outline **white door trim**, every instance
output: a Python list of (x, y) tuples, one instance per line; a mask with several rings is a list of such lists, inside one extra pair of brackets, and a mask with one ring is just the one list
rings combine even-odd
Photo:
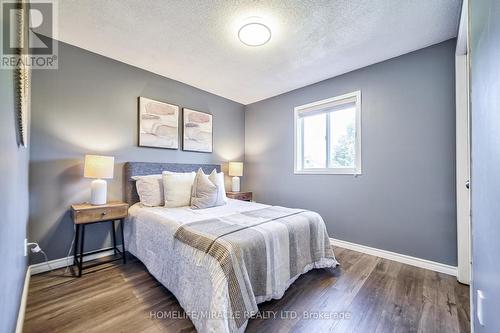
[(467, 25), (468, 17), (468, 1), (466, 0), (463, 3), (461, 18), (457, 40), (457, 45), (455, 61), (456, 105), (456, 189), (457, 211), (457, 249), (458, 267), (457, 278), (459, 282), (466, 284), (470, 284), (471, 278), (471, 230), (470, 207), (470, 191), (466, 187), (466, 183), (470, 178), (470, 138), (469, 115), (469, 67), (468, 44), (468, 29)]

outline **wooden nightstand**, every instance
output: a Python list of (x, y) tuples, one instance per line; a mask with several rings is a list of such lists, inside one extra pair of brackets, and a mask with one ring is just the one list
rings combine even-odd
[(226, 192), (226, 196), (229, 198), (245, 201), (252, 201), (253, 194), (251, 193), (253, 192)]
[[(128, 204), (121, 202), (110, 202), (103, 205), (92, 205), (87, 203), (72, 205), (71, 208), (73, 221), (76, 226), (76, 232), (74, 246), (74, 265), (78, 265), (78, 277), (82, 276), (83, 264), (83, 259), (84, 255), (89, 255), (110, 250), (113, 249), (115, 254), (119, 253), (120, 257), (115, 259), (86, 266), (85, 268), (87, 268), (117, 260), (123, 260), (124, 265), (126, 263), (125, 248), (125, 244), (123, 231), (124, 221), (128, 214)], [(105, 249), (84, 253), (85, 226), (89, 224), (100, 223), (102, 222), (111, 222), (113, 247)], [(116, 244), (115, 225), (116, 220), (120, 220), (120, 226), (122, 242), (122, 250), (118, 249)], [(81, 230), (81, 237), (80, 234), (80, 228)]]

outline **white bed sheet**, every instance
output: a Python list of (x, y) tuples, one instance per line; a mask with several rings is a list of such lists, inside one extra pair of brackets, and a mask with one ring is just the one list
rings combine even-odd
[[(153, 207), (146, 207), (139, 203), (132, 206), (129, 210), (129, 217), (125, 223), (125, 245), (127, 250), (141, 260), (153, 276), (176, 296), (180, 304), (191, 319), (198, 332), (244, 332), (246, 324), (238, 329), (232, 320), (219, 317), (230, 312), (229, 298), (227, 288), (215, 292), (212, 288), (212, 283), (209, 272), (201, 265), (195, 264), (192, 259), (183, 255), (183, 248), (189, 245), (174, 240), (173, 236), (179, 225), (191, 222), (269, 207), (263, 204), (241, 201), (228, 198), (228, 204), (221, 206), (199, 210), (194, 210), (187, 207), (175, 208)], [(298, 278), (299, 274), (283, 284), (280, 288), (264, 299), (257, 300), (257, 304), (274, 298), (281, 298), (288, 287)], [(304, 273), (315, 267), (325, 267), (332, 266), (331, 261), (304, 268)], [(206, 260), (216, 262), (214, 258), (206, 254)]]

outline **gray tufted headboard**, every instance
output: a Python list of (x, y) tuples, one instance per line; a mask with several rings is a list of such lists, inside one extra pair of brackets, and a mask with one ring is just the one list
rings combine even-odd
[(131, 178), (134, 176), (160, 174), (164, 171), (181, 172), (189, 172), (193, 171), (196, 172), (200, 167), (207, 174), (211, 172), (215, 169), (219, 172), (221, 171), (221, 166), (216, 164), (190, 164), (168, 163), (138, 162), (127, 162), (124, 166), (124, 183), (125, 199), (128, 204), (131, 205), (139, 201), (139, 198), (136, 190), (135, 181)]

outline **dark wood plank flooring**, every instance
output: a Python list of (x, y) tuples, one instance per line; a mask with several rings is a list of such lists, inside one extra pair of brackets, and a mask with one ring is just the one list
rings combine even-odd
[[(321, 269), (312, 271), (302, 276), (291, 286), (282, 299), (259, 304), (260, 314), (249, 322), (247, 332), (447, 332), (469, 332), (469, 287), (458, 283), (454, 277), (337, 247), (335, 251), (341, 266), (333, 270)], [(81, 278), (72, 277), (72, 272), (62, 269), (34, 276), (31, 280), (24, 326), (24, 332), (152, 332), (195, 332), (194, 328), (173, 295), (150, 275), (139, 260), (132, 258), (125, 266), (117, 262), (89, 269)], [(152, 314), (162, 314), (168, 312), (178, 318), (151, 318)]]

